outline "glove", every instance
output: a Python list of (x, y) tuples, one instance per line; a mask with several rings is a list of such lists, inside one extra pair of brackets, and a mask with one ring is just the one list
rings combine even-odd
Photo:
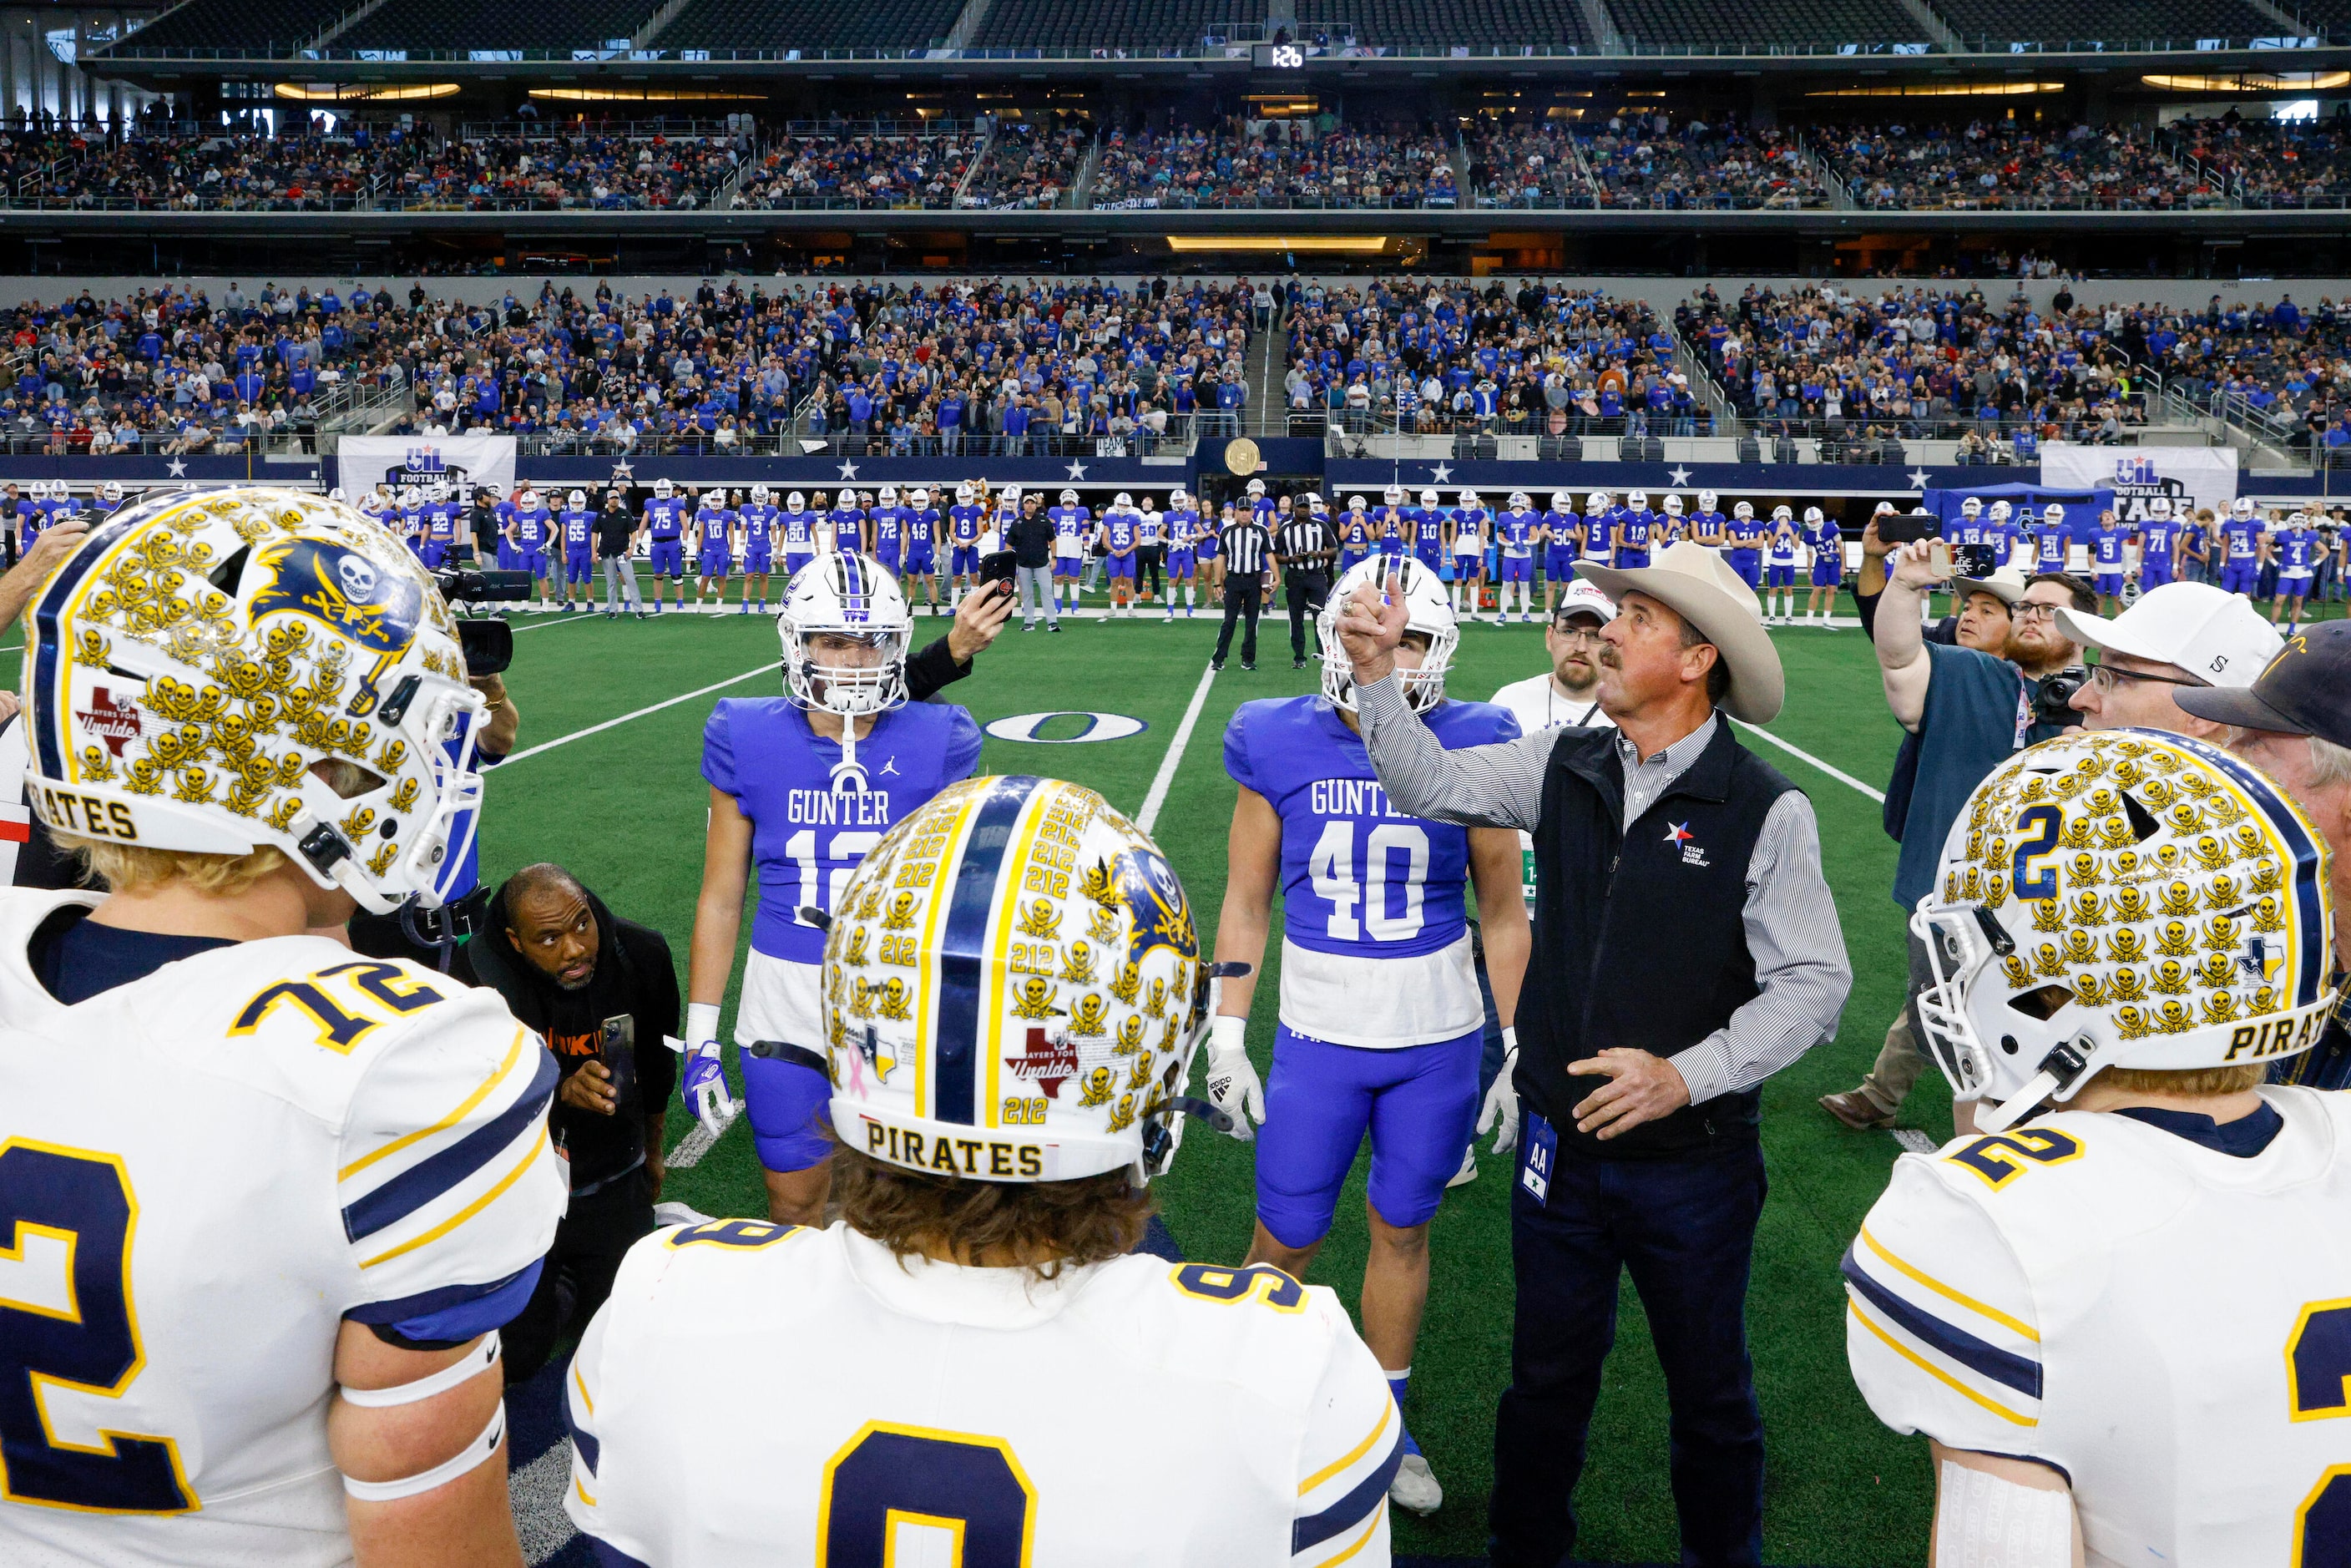
[(682, 1094), (696, 1122), (714, 1136), (723, 1134), (740, 1110), (729, 1095), (724, 1074), (720, 1045), (716, 1038), (719, 1008), (714, 1004), (688, 1004), (684, 1069), (682, 1078)]
[(1518, 1052), (1515, 1027), (1502, 1030), (1506, 1055), (1502, 1065), (1483, 1103), (1474, 1132), (1481, 1135), (1500, 1124), (1491, 1151), (1499, 1155), (1513, 1150), (1518, 1141), (1520, 1113), (1514, 1083), (1514, 1070)]
[(1211, 1103), (1232, 1118), (1231, 1135), (1243, 1142), (1254, 1139), (1252, 1122), (1262, 1124), (1265, 1119), (1265, 1096), (1261, 1081), (1247, 1053), (1244, 1042), (1247, 1022), (1245, 1018), (1219, 1016), (1213, 1020), (1207, 1084)]

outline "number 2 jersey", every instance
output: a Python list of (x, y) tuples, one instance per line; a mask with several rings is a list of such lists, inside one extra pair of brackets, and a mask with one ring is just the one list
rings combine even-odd
[[(2122, 1113), (2054, 1113), (2001, 1135), (1961, 1137), (1933, 1155), (1905, 1155), (1846, 1255), (1848, 1356), (1860, 1390), (1885, 1423), (1961, 1448), (2039, 1459), (2070, 1477), (2090, 1564), (2185, 1568), (2343, 1562), (2351, 1534), (2351, 1096), (2268, 1086), (2259, 1092), (2283, 1123), (2264, 1148), (2241, 1156)], [(2274, 1124), (2259, 1113), (2216, 1133), (2241, 1139)]]
[(557, 1064), (492, 990), (466, 988), (410, 963), (368, 959), (330, 940), (294, 936), (204, 950), (68, 1008), (43, 988), (26, 955), (37, 930), (68, 919), (94, 896), (25, 890), (0, 896), (0, 1562), (17, 1568), (68, 1563), (304, 1568), (350, 1562), (343, 1490), (326, 1441), (335, 1347), (342, 1319), (395, 1326), (411, 1340), (464, 1341), (511, 1319), (528, 1298), (567, 1200), (546, 1127)]
[[(1294, 1032), (1332, 1044), (1394, 1049), (1455, 1039), (1480, 1027), (1484, 1006), (1475, 980), (1466, 909), (1469, 829), (1406, 815), (1391, 805), (1373, 769), (1366, 746), (1326, 697), (1315, 695), (1246, 702), (1234, 715), (1225, 738), (1228, 774), (1268, 800), (1280, 820), (1283, 921), (1280, 1020)], [(1486, 704), (1447, 700), (1422, 716), (1441, 745), (1451, 749), (1516, 739), (1521, 731), (1509, 711)]]
[(857, 741), (854, 774), (846, 769), (841, 743), (816, 734), (805, 711), (782, 697), (721, 700), (705, 726), (702, 772), (710, 785), (733, 797), (754, 828), (753, 854), (761, 890), (750, 943), (754, 952), (810, 967), (820, 961), (826, 934), (797, 915), (802, 906), (831, 911), (834, 892), (891, 827), (934, 797), (945, 785), (970, 777), (977, 767), (982, 737), (968, 711), (958, 706), (911, 702), (884, 712)]
[(633, 1247), (572, 1362), (565, 1394), (575, 1453), (567, 1511), (615, 1561), (682, 1568), (768, 1568), (780, 1563), (1022, 1564), (1026, 1568), (1267, 1568), (1390, 1562), (1385, 1492), (1401, 1459), (1401, 1422), (1376, 1363), (1332, 1293), (1266, 1268), (1229, 1269), (1131, 1255), (1036, 1282), (1026, 1271), (899, 1259), (841, 1223), (822, 1231), (726, 1219), (654, 1234)]

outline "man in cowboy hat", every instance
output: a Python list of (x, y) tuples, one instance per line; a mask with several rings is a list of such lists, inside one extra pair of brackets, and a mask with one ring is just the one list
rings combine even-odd
[(1524, 1144), (1511, 1197), (1517, 1302), (1512, 1380), (1498, 1415), (1490, 1560), (1496, 1568), (1553, 1568), (1576, 1544), (1572, 1499), (1614, 1324), (1620, 1272), (1630, 1269), (1667, 1375), (1683, 1563), (1753, 1565), (1761, 1560), (1763, 1444), (1744, 1337), (1743, 1302), (1765, 1182), (1757, 1135), (1760, 1082), (1834, 1031), (1852, 978), (1807, 798), (1738, 741), (1729, 717), (1764, 724), (1781, 710), (1785, 680), (1755, 594), (1712, 549), (1685, 540), (1638, 570), (1580, 562), (1577, 570), (1618, 603), (1604, 634), (1598, 698), (1616, 729), (1562, 727), (1502, 744), (1446, 751), (1405, 703), (1392, 671), (1406, 617), (1401, 596), (1360, 590), (1340, 619), (1370, 759), (1397, 811), (1531, 833), (1537, 866), (1533, 946), (1511, 1053), (1487, 1100), (1479, 1127), (1499, 1124), (1497, 1150)]

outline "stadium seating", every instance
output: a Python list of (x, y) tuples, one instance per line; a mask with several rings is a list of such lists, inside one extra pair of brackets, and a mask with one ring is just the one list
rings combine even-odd
[(659, 0), (583, 0), (556, 6), (527, 0), (389, 0), (381, 8), (368, 15), (334, 40), (338, 49), (544, 49), (594, 48), (618, 38), (632, 37), (650, 18)]
[(747, 171), (733, 201), (737, 208), (849, 207), (948, 209), (979, 144), (977, 135), (933, 135), (787, 136), (769, 141)]
[(2124, 128), (2079, 125), (2045, 134), (1979, 121), (1963, 129), (1891, 127), (1819, 131), (1813, 138), (1858, 204), (1870, 208), (2031, 209), (2041, 208), (2165, 209), (2224, 205), (2225, 181), (2181, 163), (2174, 150)]
[(1508, 50), (1528, 47), (1552, 50), (1595, 51), (1597, 46), (1577, 0), (1298, 0), (1299, 31), (1305, 36), (1334, 25), (1351, 25), (1359, 42), (1380, 46), (1437, 45)]
[(1092, 142), (1086, 129), (1076, 125), (1050, 128), (1010, 121), (998, 126), (982, 162), (961, 200), (965, 207), (1022, 210), (1054, 207), (1068, 204)]
[(2218, 187), (2250, 207), (2341, 206), (2351, 200), (2351, 134), (2316, 125), (2182, 120), (2169, 127), (2179, 158), (2212, 176)]
[(1458, 196), (1448, 139), (1426, 132), (1398, 134), (1336, 129), (1318, 131), (1312, 122), (1297, 120), (1256, 122), (1256, 135), (1181, 130), (1165, 134), (1114, 134), (1105, 141), (1092, 197), (1096, 207), (1348, 207), (1451, 206)]
[(694, 0), (659, 34), (659, 47), (675, 50), (799, 51), (806, 56), (827, 50), (920, 49), (938, 45), (952, 28), (964, 0), (915, 0), (904, 5), (864, 5), (842, 4), (840, 0)]
[(1044, 50), (1138, 49), (1194, 46), (1220, 24), (1231, 24), (1242, 11), (1228, 0), (998, 0), (990, 7), (972, 43), (982, 49)]
[(1632, 208), (1773, 208), (1826, 205), (1828, 196), (1797, 153), (1792, 139), (1779, 131), (1750, 132), (1734, 124), (1675, 123), (1663, 112), (1612, 119), (1607, 124), (1576, 131), (1577, 143), (1608, 207)]
[(1927, 43), (1929, 34), (1899, 0), (1777, 0), (1769, 6), (1728, 6), (1712, 0), (1608, 0), (1610, 14), (1628, 40), (1643, 52), (1740, 52), (1747, 50), (1778, 50), (1806, 46), (1832, 48), (1845, 44)]
[(2058, 42), (2065, 40), (2170, 41), (2184, 48), (2203, 38), (2248, 39), (2278, 35), (2290, 29), (2241, 0), (2095, 0), (2055, 9), (2026, 0), (1936, 0), (1936, 8), (1965, 40), (1980, 40), (1994, 51), (2005, 49), (2011, 42)]
[(447, 210), (562, 209), (637, 210), (708, 205), (715, 187), (731, 174), (736, 164), (732, 149), (723, 141), (668, 139), (648, 136), (529, 140), (508, 138), (428, 145), (413, 141), (386, 151), (377, 161), (380, 205)]
[(243, 47), (273, 47), (281, 54), (313, 40), (332, 21), (334, 14), (312, 0), (189, 0), (169, 10), (131, 37), (131, 48), (214, 49), (231, 50)]

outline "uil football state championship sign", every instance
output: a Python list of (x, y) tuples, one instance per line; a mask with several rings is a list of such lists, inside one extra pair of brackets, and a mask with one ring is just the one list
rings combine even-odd
[(2228, 446), (2147, 446), (2126, 448), (2052, 442), (2042, 448), (2041, 484), (2049, 489), (2111, 489), (2117, 518), (2126, 523), (2145, 517), (2148, 501), (2159, 496), (2171, 501), (2174, 511), (2204, 507), (2224, 510), (2239, 490), (2238, 452)]
[(504, 497), (516, 481), (517, 443), (512, 435), (466, 434), (447, 436), (379, 436), (342, 438), (338, 454), (340, 484), (354, 501), (383, 481), (396, 487), (440, 483), (451, 485), (460, 501), (470, 501), (473, 486), (487, 485)]

